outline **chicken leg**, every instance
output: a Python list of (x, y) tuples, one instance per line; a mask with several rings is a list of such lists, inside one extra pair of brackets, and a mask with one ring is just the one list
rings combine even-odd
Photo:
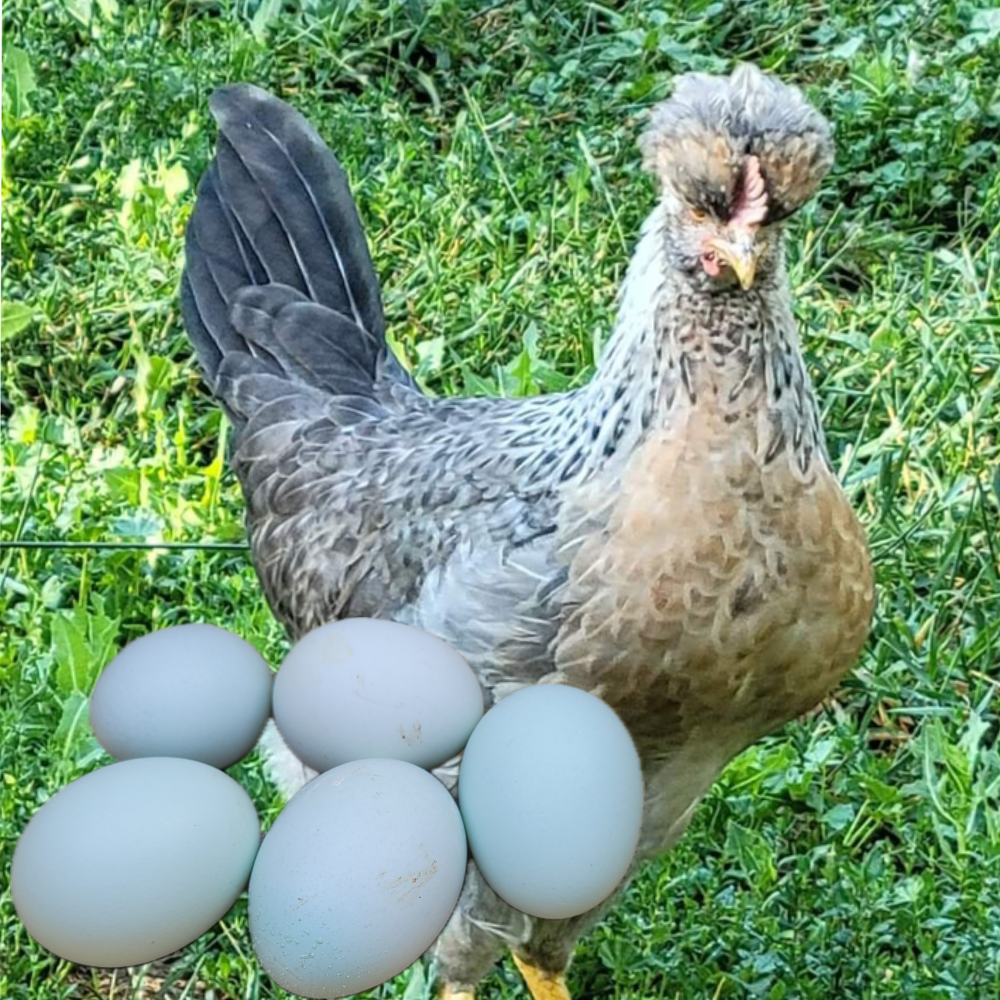
[[(531, 965), (527, 960), (519, 958), (516, 954), (512, 956), (534, 1000), (572, 1000), (568, 991), (563, 973), (553, 973)], [(476, 1000), (473, 993), (446, 983), (440, 994), (440, 1000)]]
[(440, 1000), (475, 1000), (473, 992), (453, 987), (449, 984), (445, 984), (439, 995)]
[(512, 957), (530, 992), (533, 1000), (572, 1000), (566, 985), (564, 972), (555, 973), (533, 965), (513, 952)]

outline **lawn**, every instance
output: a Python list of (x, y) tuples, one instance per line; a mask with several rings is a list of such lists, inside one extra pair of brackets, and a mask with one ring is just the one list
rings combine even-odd
[[(122, 643), (164, 625), (200, 619), (233, 628), (277, 663), (287, 646), (264, 601), (245, 550), (240, 490), (225, 463), (228, 428), (201, 382), (180, 320), (177, 292), (185, 221), (215, 137), (205, 101), (215, 85), (243, 79), (271, 88), (306, 111), (346, 165), (370, 236), (394, 346), (430, 392), (526, 394), (558, 389), (587, 379), (613, 317), (616, 290), (653, 191), (634, 146), (643, 114), (684, 70), (724, 71), (743, 58), (800, 83), (835, 124), (840, 156), (820, 198), (795, 223), (790, 240), (797, 310), (835, 465), (870, 534), (879, 580), (878, 624), (856, 672), (822, 710), (753, 748), (731, 764), (678, 849), (643, 870), (618, 908), (580, 947), (569, 984), (579, 998), (719, 1000), (983, 1000), (1000, 995), (1000, 237), (1000, 11), (976, 0), (632, 3), (528, 2), (129, 2), (20, 0), (3, 5), (3, 466), (0, 571), (0, 998), (285, 998), (253, 961), (244, 900), (170, 965), (109, 975), (61, 963), (31, 941), (17, 920), (5, 885), (15, 840), (35, 809), (63, 783), (108, 762), (86, 725), (86, 697), (97, 673)], [(254, 755), (233, 769), (269, 823), (281, 806)], [(415, 999), (433, 994), (419, 966), (369, 995)], [(483, 984), (482, 1000), (528, 996), (508, 961)]]

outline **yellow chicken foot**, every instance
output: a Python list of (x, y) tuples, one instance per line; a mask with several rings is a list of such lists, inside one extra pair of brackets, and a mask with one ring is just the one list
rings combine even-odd
[(553, 973), (530, 965), (526, 960), (519, 958), (516, 954), (512, 954), (513, 959), (527, 985), (533, 1000), (572, 1000), (567, 988), (564, 973)]
[(440, 993), (440, 1000), (475, 1000), (473, 992), (462, 990), (454, 987), (449, 984), (445, 984)]

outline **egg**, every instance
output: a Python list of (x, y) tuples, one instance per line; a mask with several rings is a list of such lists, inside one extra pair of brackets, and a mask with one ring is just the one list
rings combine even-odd
[(414, 627), (384, 620), (353, 618), (326, 624), (300, 638), (282, 663), (274, 683), (273, 714), (279, 731), (295, 754), (310, 767), (321, 772), (352, 760), (376, 757), (401, 759), (424, 768), (434, 768), (459, 753), (483, 713), (483, 694), (477, 678), (461, 655), (441, 639)]
[(467, 846), (459, 810), (442, 784), (425, 770), (395, 759), (370, 759), (343, 764), (316, 777), (292, 798), (265, 837), (253, 869), (249, 890), (249, 925), (254, 948), (265, 971), (284, 989), (307, 998), (331, 998), (352, 995), (386, 981), (416, 961), (438, 936), (456, 905), (466, 870)]
[(115, 763), (73, 781), (47, 800), (33, 817), (18, 841), (12, 864), (11, 891), (16, 910), (28, 933), (41, 945), (65, 960), (85, 965), (110, 967), (135, 966), (158, 959), (194, 941), (227, 913), (247, 883), (260, 840), (257, 812), (245, 791), (223, 772), (200, 762), (174, 758), (145, 758)]
[(614, 711), (594, 695), (569, 686), (550, 684), (521, 689), (501, 700), (486, 713), (467, 743), (459, 770), (459, 802), (472, 855), (487, 882), (505, 901), (528, 915), (556, 919), (569, 918), (594, 908), (613, 892), (627, 872), (637, 845), (643, 810), (643, 782), (638, 754), (626, 728)]
[(272, 672), (257, 650), (249, 643), (225, 629), (206, 624), (184, 624), (155, 631), (129, 643), (103, 670), (92, 693), (89, 708), (90, 724), (99, 743), (116, 759), (165, 756), (190, 758), (224, 769), (251, 752), (270, 714)]

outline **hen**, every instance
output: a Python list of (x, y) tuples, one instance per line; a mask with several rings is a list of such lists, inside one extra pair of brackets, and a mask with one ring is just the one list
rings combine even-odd
[[(189, 225), (182, 295), (185, 321), (208, 383), (238, 429), (232, 461), (244, 489), (254, 562), (271, 606), (292, 639), (329, 620), (348, 616), (387, 617), (418, 626), (446, 639), (469, 658), (491, 703), (528, 683), (564, 683), (586, 688), (610, 704), (629, 728), (643, 761), (647, 805), (636, 863), (673, 845), (724, 764), (755, 740), (816, 705), (854, 663), (869, 633), (875, 593), (865, 536), (829, 465), (816, 402), (797, 339), (785, 266), (782, 223), (814, 193), (834, 157), (829, 126), (797, 90), (747, 65), (725, 77), (690, 74), (679, 79), (671, 99), (653, 110), (640, 146), (661, 194), (644, 225), (622, 289), (614, 336), (590, 384), (568, 393), (523, 399), (428, 398), (387, 348), (379, 285), (343, 171), (311, 126), (291, 107), (251, 85), (224, 87), (210, 101), (221, 132)], [(434, 951), (445, 996), (465, 999), (508, 946), (536, 1000), (568, 998), (564, 977), (575, 942), (601, 914), (556, 921), (527, 918), (498, 899), (470, 862), (463, 894)], [(272, 767), (289, 794), (311, 776), (271, 732)], [(457, 761), (437, 773), (454, 790)]]

